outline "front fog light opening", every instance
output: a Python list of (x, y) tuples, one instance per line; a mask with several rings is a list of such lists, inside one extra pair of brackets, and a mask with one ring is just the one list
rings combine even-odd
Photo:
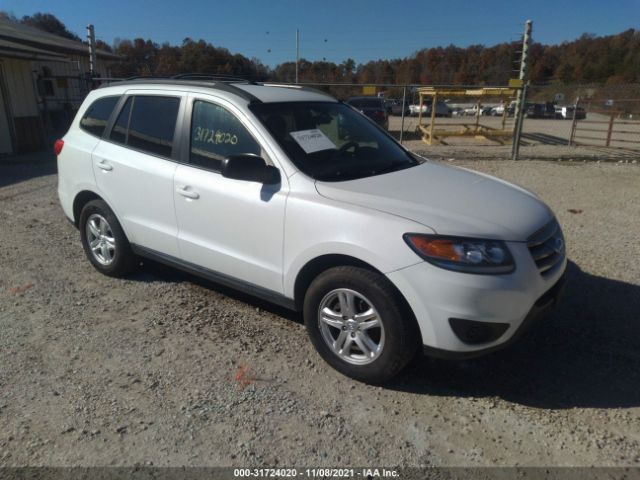
[(484, 322), (465, 319), (453, 318), (449, 318), (449, 323), (454, 333), (463, 342), (472, 345), (488, 343), (492, 342), (498, 339), (505, 333), (510, 324), (491, 322)]

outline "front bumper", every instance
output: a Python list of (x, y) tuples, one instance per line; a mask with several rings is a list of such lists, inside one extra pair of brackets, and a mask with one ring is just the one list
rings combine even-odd
[(466, 359), (481, 356), (506, 347), (514, 343), (534, 325), (543, 320), (557, 304), (563, 293), (566, 280), (566, 274), (563, 274), (553, 287), (536, 301), (520, 325), (511, 336), (506, 341), (497, 344), (493, 346), (465, 352), (457, 352), (439, 349), (423, 345), (423, 353), (429, 356), (447, 359)]
[[(551, 272), (541, 275), (525, 243), (507, 242), (516, 264), (515, 272), (505, 275), (481, 275), (461, 273), (445, 270), (424, 262), (386, 274), (405, 297), (418, 322), (425, 351), (432, 355), (443, 357), (472, 357), (493, 351), (517, 339), (528, 327), (555, 305), (561, 293), (566, 265), (566, 258)], [(475, 337), (481, 341), (470, 341), (459, 328), (454, 330), (456, 318), (463, 324), (487, 325), (494, 334), (485, 337)]]

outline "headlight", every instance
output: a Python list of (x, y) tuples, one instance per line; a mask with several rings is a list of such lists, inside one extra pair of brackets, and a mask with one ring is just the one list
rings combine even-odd
[(515, 267), (512, 255), (503, 241), (434, 235), (408, 233), (403, 236), (406, 243), (423, 259), (439, 267), (460, 272), (480, 274), (503, 274), (512, 272)]

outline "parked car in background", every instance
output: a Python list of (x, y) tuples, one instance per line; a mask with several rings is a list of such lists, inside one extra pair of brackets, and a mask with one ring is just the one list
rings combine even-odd
[(503, 104), (502, 104), (492, 107), (490, 113), (493, 116), (501, 116), (503, 115), (505, 110), (505, 105)]
[[(442, 101), (437, 101), (436, 108), (435, 117), (452, 117), (452, 111), (446, 103)], [(432, 100), (426, 100), (422, 106), (422, 115), (431, 116), (431, 108)], [(421, 109), (419, 103), (415, 103), (409, 106), (411, 116), (412, 115), (418, 115)]]
[(388, 114), (384, 99), (383, 98), (367, 96), (362, 96), (360, 97), (352, 97), (347, 99), (346, 103), (358, 110), (382, 127), (388, 130)]
[(489, 116), (493, 113), (492, 112), (493, 107), (489, 106), (484, 106), (482, 107), (481, 108), (481, 115), (485, 116)]
[(586, 118), (586, 111), (582, 107), (566, 106), (561, 107), (556, 107), (556, 114), (557, 118), (566, 119), (574, 119), (574, 117), (578, 120)]
[(387, 114), (387, 115), (391, 115), (392, 109), (393, 106), (397, 104), (398, 100), (390, 98), (386, 98), (385, 100), (384, 98), (384, 104)]
[[(436, 104), (436, 117), (450, 117), (452, 116), (452, 112), (450, 108), (446, 103), (442, 101), (438, 101)], [(431, 104), (429, 104), (427, 108), (427, 115), (431, 115)]]
[(457, 106), (455, 107), (450, 107), (452, 115), (453, 116), (462, 116), (464, 113), (464, 109), (461, 107), (457, 107)]
[(554, 105), (550, 101), (545, 103), (528, 103), (525, 105), (524, 116), (526, 118), (551, 119), (556, 118), (556, 110)]
[(426, 104), (422, 104), (422, 108), (419, 103), (411, 103), (409, 107), (410, 111), (410, 115), (415, 116), (422, 112), (423, 116), (426, 112), (427, 108)]
[[(567, 260), (562, 230), (551, 209), (535, 193), (488, 175), (427, 160), (403, 148), (397, 141), (354, 109), (384, 111), (384, 105), (373, 98), (354, 99), (355, 109), (319, 91), (245, 82), (212, 82), (165, 79), (140, 79), (113, 83), (89, 92), (64, 138), (55, 141), (58, 171), (58, 193), (63, 212), (76, 226), (87, 259), (100, 273), (116, 277), (137, 271), (143, 256), (302, 313), (309, 339), (321, 357), (337, 371), (367, 383), (382, 383), (394, 377), (422, 350), (432, 356), (465, 358), (491, 352), (512, 342), (554, 306), (562, 290)], [(302, 337), (282, 337), (284, 351), (303, 348)]]
[(405, 116), (410, 115), (410, 101), (407, 99), (403, 105), (402, 99), (398, 99), (396, 103), (391, 106), (391, 115), (397, 116), (401, 116), (404, 109), (404, 114)]
[(464, 108), (463, 113), (466, 116), (473, 116), (477, 115), (478, 111), (478, 105), (474, 105), (469, 107)]

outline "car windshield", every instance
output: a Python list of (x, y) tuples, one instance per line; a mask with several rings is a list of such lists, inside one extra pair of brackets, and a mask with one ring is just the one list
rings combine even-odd
[(328, 181), (339, 181), (355, 179), (387, 173), (415, 166), (419, 163), (417, 159), (398, 145), (395, 141), (363, 115), (345, 104), (333, 102), (288, 102), (284, 103), (263, 103), (252, 105), (252, 110), (301, 171), (317, 180)]

